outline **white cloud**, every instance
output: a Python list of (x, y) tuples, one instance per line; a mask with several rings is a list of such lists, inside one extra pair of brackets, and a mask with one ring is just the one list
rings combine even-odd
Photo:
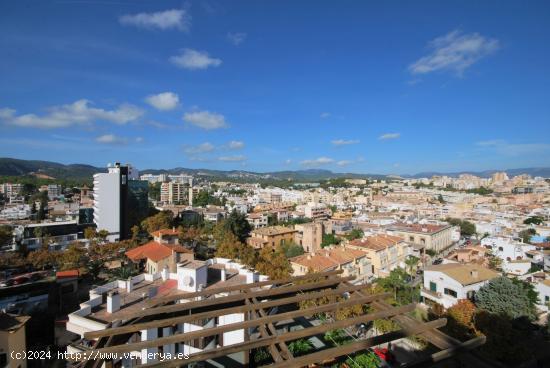
[(229, 148), (235, 150), (242, 149), (244, 146), (244, 142), (240, 141), (230, 141), (228, 145)]
[(176, 108), (179, 104), (179, 97), (176, 93), (170, 92), (165, 92), (154, 95), (150, 95), (145, 98), (146, 102), (155, 108), (162, 111), (172, 110)]
[(320, 118), (325, 119), (330, 117), (331, 115), (332, 114), (328, 112), (324, 112), (320, 114)]
[(216, 67), (222, 64), (222, 59), (214, 58), (210, 57), (208, 53), (191, 49), (184, 49), (180, 55), (170, 57), (170, 62), (179, 67), (190, 70), (197, 70), (206, 69), (210, 67)]
[(214, 151), (216, 147), (212, 144), (208, 142), (207, 142), (194, 146), (185, 146), (184, 149), (185, 153), (190, 154), (196, 154), (210, 152)]
[(233, 45), (237, 46), (244, 42), (247, 36), (247, 34), (242, 32), (235, 32), (233, 33), (231, 32), (227, 34), (227, 38)]
[(429, 47), (434, 50), (430, 54), (421, 58), (409, 66), (409, 71), (413, 74), (424, 74), (436, 71), (451, 71), (461, 75), (469, 67), (481, 59), (493, 53), (499, 49), (499, 40), (484, 37), (477, 33), (463, 34), (458, 29), (443, 36), (435, 39), (429, 43)]
[(235, 155), (233, 156), (224, 156), (218, 157), (219, 162), (220, 161), (229, 162), (236, 162), (245, 161), (246, 159), (247, 158), (243, 155)]
[(486, 150), (492, 151), (498, 155), (507, 156), (513, 156), (534, 155), (546, 153), (550, 153), (550, 144), (546, 143), (511, 143), (505, 140), (499, 139), (495, 139), (493, 140), (481, 141), (476, 143), (476, 145)]
[(349, 140), (339, 139), (337, 140), (332, 140), (331, 143), (336, 146), (351, 145), (360, 143), (360, 141), (358, 140)]
[(291, 165), (292, 161), (291, 159), (287, 159), (286, 161), (285, 159), (285, 164), (289, 165), (290, 163)]
[(136, 137), (135, 140), (136, 143), (142, 143), (144, 140), (144, 138), (142, 137)]
[(228, 126), (224, 116), (220, 114), (207, 111), (196, 111), (198, 112), (184, 113), (183, 120), (187, 122), (203, 129), (210, 130), (224, 128)]
[(352, 163), (352, 161), (348, 160), (341, 160), (336, 163), (336, 164), (341, 167), (346, 166)]
[(400, 137), (400, 133), (386, 133), (382, 135), (377, 139), (381, 140), (385, 140), (396, 139)]
[(158, 29), (162, 30), (175, 29), (182, 31), (188, 31), (191, 25), (191, 17), (185, 10), (177, 9), (172, 9), (164, 11), (148, 13), (129, 14), (119, 17), (119, 22), (123, 25), (128, 25), (148, 29)]
[(9, 124), (23, 127), (46, 128), (62, 128), (74, 125), (86, 125), (98, 120), (106, 121), (121, 125), (139, 119), (143, 114), (143, 110), (133, 105), (127, 104), (123, 104), (114, 110), (107, 110), (98, 108), (90, 107), (91, 101), (82, 99), (70, 104), (48, 107), (48, 114), (40, 116), (33, 114), (16, 115), (16, 111), (12, 109), (0, 109), (0, 119)]
[(331, 158), (325, 157), (318, 157), (320, 158), (306, 160), (300, 161), (301, 165), (309, 167), (313, 167), (331, 164), (335, 162), (335, 160)]
[(104, 144), (124, 144), (128, 143), (126, 138), (119, 137), (113, 134), (106, 134), (100, 136), (96, 138), (96, 142)]

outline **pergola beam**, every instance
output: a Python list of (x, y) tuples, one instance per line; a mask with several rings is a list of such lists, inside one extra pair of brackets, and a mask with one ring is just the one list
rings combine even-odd
[[(409, 329), (403, 329), (378, 336), (366, 339), (353, 343), (343, 345), (295, 358), (293, 362), (295, 367), (300, 367), (315, 363), (322, 362), (329, 359), (358, 352), (380, 344), (386, 343), (397, 339), (412, 335), (415, 335), (424, 331), (445, 326), (448, 321), (445, 319), (440, 319), (422, 324)], [(264, 366), (260, 368), (281, 368), (285, 366), (284, 361), (267, 366)]]
[(257, 319), (234, 323), (185, 333), (181, 333), (170, 336), (159, 338), (154, 340), (101, 348), (92, 350), (94, 354), (118, 353), (128, 352), (186, 341), (218, 334), (230, 331), (259, 326), (263, 324), (276, 322), (288, 319), (313, 315), (318, 313), (329, 312), (354, 305), (365, 303), (369, 303), (379, 298), (382, 295), (371, 295), (363, 297), (350, 299), (341, 302), (328, 304), (303, 310), (299, 310), (262, 317)]
[[(153, 308), (146, 309), (131, 314), (127, 317), (128, 319), (147, 316), (151, 315), (186, 311), (193, 308), (203, 308), (209, 306), (215, 306), (232, 302), (240, 303), (244, 304), (246, 297), (243, 293), (223, 297), (200, 300)], [(344, 281), (349, 281), (354, 279), (353, 275), (349, 277), (329, 279), (319, 282), (294, 285), (286, 287), (276, 288), (251, 292), (248, 294), (258, 298), (270, 297), (295, 293), (299, 291), (308, 291), (325, 288), (337, 285)]]
[[(245, 312), (256, 310), (261, 308), (265, 309), (277, 306), (301, 302), (306, 300), (319, 298), (325, 296), (332, 296), (354, 291), (365, 289), (370, 287), (365, 285), (352, 285), (315, 292), (310, 292), (291, 297), (265, 301), (257, 304), (252, 304), (215, 310), (211, 311), (176, 317), (169, 318), (139, 323), (130, 324), (125, 326), (110, 328), (103, 330), (91, 331), (84, 334), (85, 339), (93, 339), (105, 336), (116, 335), (140, 331), (146, 329), (158, 327), (163, 327), (195, 320), (218, 316), (222, 313), (227, 314)], [(389, 293), (378, 294), (387, 297)], [(226, 298), (217, 298), (221, 300)]]
[[(414, 304), (398, 307), (383, 311), (367, 314), (349, 319), (332, 322), (302, 329), (273, 336), (266, 338), (263, 337), (255, 340), (204, 351), (189, 355), (189, 359), (173, 360), (162, 362), (156, 362), (138, 366), (141, 368), (173, 368), (180, 367), (193, 362), (202, 361), (224, 356), (238, 352), (264, 347), (273, 344), (295, 340), (306, 337), (320, 334), (332, 330), (343, 328), (360, 323), (364, 323), (383, 318), (387, 318), (396, 315), (414, 310), (415, 306)], [(295, 365), (294, 360), (285, 363)]]
[(314, 280), (318, 278), (324, 278), (338, 275), (344, 272), (342, 270), (334, 270), (325, 272), (308, 274), (300, 276), (271, 280), (262, 281), (248, 284), (242, 284), (223, 287), (218, 287), (208, 288), (202, 291), (196, 292), (192, 292), (176, 295), (170, 295), (153, 299), (145, 303), (146, 306), (151, 307), (161, 304), (183, 299), (190, 299), (205, 296), (210, 296), (216, 294), (235, 291), (243, 291), (258, 287), (273, 285), (280, 285), (290, 283), (294, 283), (297, 281), (310, 280)]

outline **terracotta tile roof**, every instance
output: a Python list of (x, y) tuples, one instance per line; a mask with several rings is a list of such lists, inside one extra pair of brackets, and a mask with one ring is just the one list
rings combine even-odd
[(404, 241), (401, 237), (394, 236), (382, 234), (383, 235), (376, 235), (368, 237), (364, 239), (357, 239), (350, 242), (351, 245), (377, 251), (383, 250), (391, 246), (393, 246)]
[(66, 278), (79, 277), (79, 270), (75, 269), (76, 270), (72, 270), (60, 271), (56, 272), (56, 278)]
[(335, 261), (327, 257), (318, 255), (308, 256), (310, 255), (302, 255), (290, 259), (290, 263), (295, 263), (308, 269), (312, 269), (317, 272), (333, 269), (338, 267), (338, 263)]
[(344, 264), (351, 262), (355, 259), (363, 257), (367, 254), (362, 251), (348, 248), (338, 247), (339, 248), (328, 249), (324, 249), (311, 256), (307, 254), (295, 257), (290, 259), (291, 262), (298, 264), (307, 268), (311, 268), (315, 271), (320, 271), (332, 269)]
[(468, 285), (490, 280), (499, 276), (499, 273), (496, 272), (487, 268), (475, 265), (455, 263), (449, 263), (447, 264), (443, 264), (426, 267), (424, 271), (435, 271), (443, 273), (465, 286)]
[(151, 233), (152, 236), (155, 237), (159, 237), (165, 235), (179, 235), (179, 233), (177, 230), (173, 229), (161, 229)]
[(145, 259), (150, 259), (155, 262), (157, 262), (168, 257), (172, 254), (172, 251), (179, 253), (187, 253), (191, 252), (191, 251), (179, 245), (169, 244), (163, 244), (153, 241), (152, 241), (141, 246), (134, 248), (130, 250), (125, 253), (127, 257), (134, 261)]
[(282, 226), (269, 226), (271, 227), (267, 227), (256, 229), (251, 232), (252, 236), (271, 236), (282, 235), (290, 233), (293, 233), (298, 232), (294, 229)]

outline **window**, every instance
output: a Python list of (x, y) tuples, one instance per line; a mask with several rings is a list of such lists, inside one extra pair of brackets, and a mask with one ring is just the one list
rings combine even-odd
[(549, 302), (550, 300), (550, 296), (545, 296), (545, 302)]
[(452, 290), (453, 289), (444, 288), (444, 294), (447, 295), (451, 296), (455, 298), (457, 298), (457, 294), (456, 291)]
[(469, 300), (473, 300), (475, 296), (475, 291), (472, 290), (467, 292), (467, 297)]
[(437, 284), (431, 281), (430, 282), (430, 291), (435, 292), (437, 292)]
[(411, 236), (409, 237), (409, 241), (414, 242), (414, 238), (415, 237)]

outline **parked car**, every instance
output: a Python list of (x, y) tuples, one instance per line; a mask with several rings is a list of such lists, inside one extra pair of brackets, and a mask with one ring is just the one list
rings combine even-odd
[(13, 279), (8, 279), (0, 283), (0, 287), (8, 287), (13, 285), (14, 283)]
[(13, 279), (13, 284), (15, 285), (19, 285), (24, 284), (30, 281), (31, 280), (27, 277), (25, 276), (21, 276)]
[(433, 265), (438, 265), (442, 263), (443, 261), (443, 259), (441, 258), (439, 258), (433, 261)]
[(34, 273), (30, 276), (30, 280), (33, 281), (37, 281), (44, 278), (44, 275), (41, 273)]
[(418, 275), (422, 275), (423, 274), (423, 270), (419, 269), (416, 271), (417, 276)]

